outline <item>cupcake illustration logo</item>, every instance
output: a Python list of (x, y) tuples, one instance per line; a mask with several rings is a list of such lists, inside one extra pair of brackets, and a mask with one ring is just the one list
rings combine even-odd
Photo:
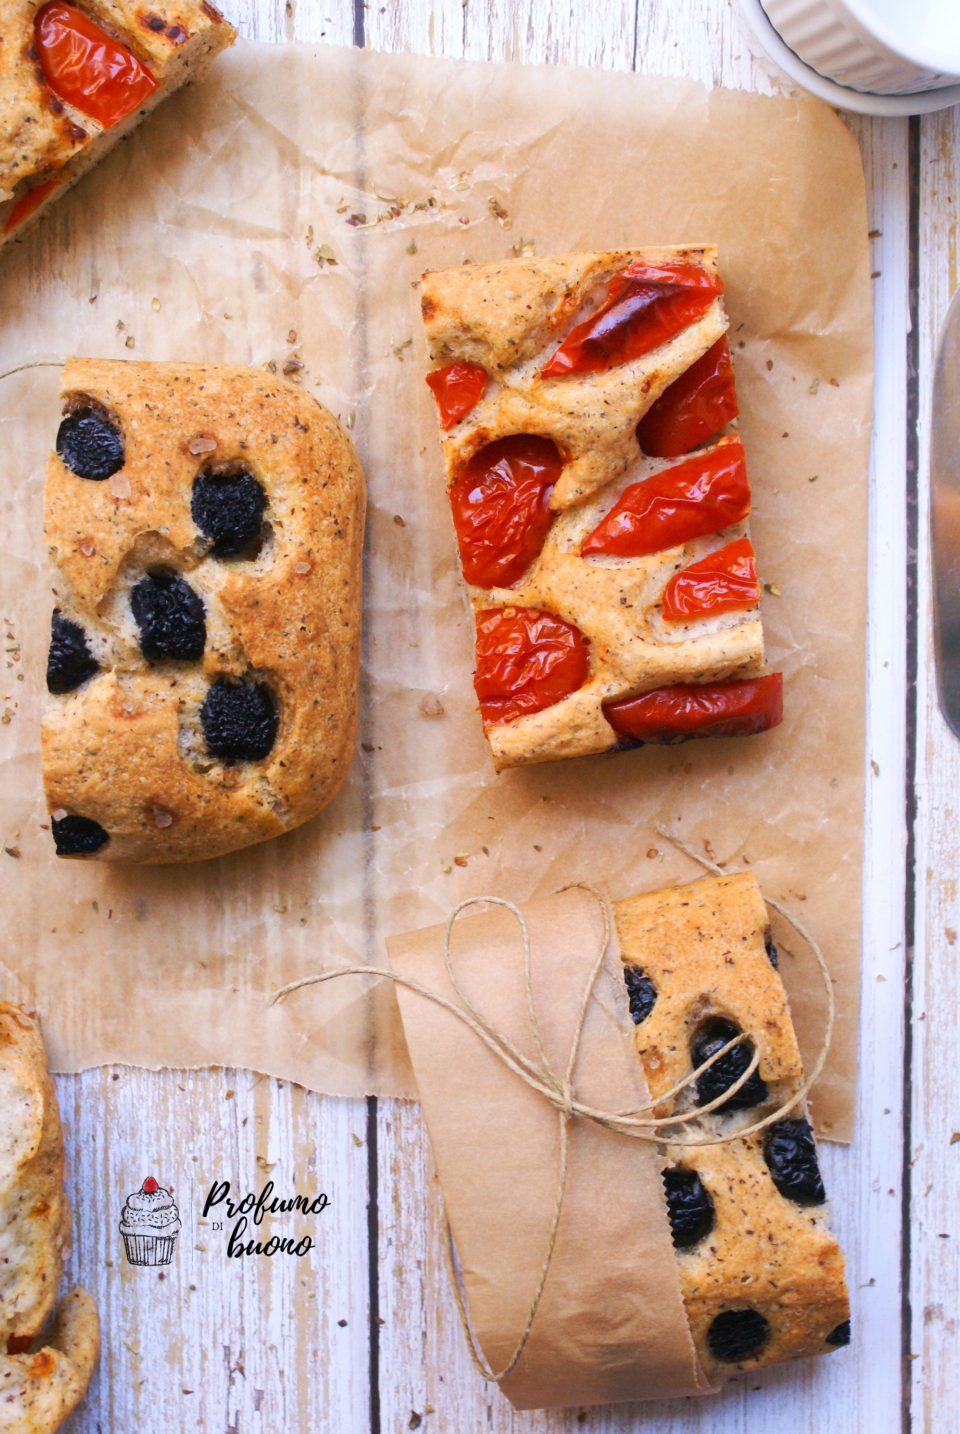
[(119, 1228), (124, 1240), (126, 1258), (130, 1264), (138, 1266), (158, 1266), (170, 1264), (173, 1258), (174, 1249), (181, 1227), (178, 1209), (169, 1190), (162, 1188), (152, 1176), (147, 1176), (139, 1190), (129, 1195), (123, 1208)]

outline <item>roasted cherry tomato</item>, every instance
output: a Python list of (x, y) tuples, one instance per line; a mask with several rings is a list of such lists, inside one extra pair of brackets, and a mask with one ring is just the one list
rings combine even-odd
[(141, 105), (156, 89), (156, 80), (136, 56), (72, 5), (54, 0), (42, 7), (35, 20), (35, 35), (41, 65), (48, 85), (59, 98), (106, 128), (117, 123)]
[(760, 678), (709, 684), (679, 684), (658, 689), (640, 696), (604, 704), (604, 714), (617, 733), (642, 743), (674, 743), (696, 737), (748, 735), (775, 727), (783, 720), (782, 673), (775, 673)]
[(660, 472), (627, 488), (616, 504), (581, 545), (583, 555), (597, 553), (634, 557), (657, 552), (700, 536), (710, 535), (744, 519), (749, 514), (751, 497), (742, 445), (736, 439), (718, 444), (716, 448)]
[(442, 430), (449, 430), (469, 414), (484, 395), (488, 382), (488, 373), (482, 366), (469, 362), (459, 362), (427, 374), (426, 381), (433, 393), (439, 410)]
[(757, 581), (754, 550), (748, 538), (741, 538), (726, 545), (678, 573), (667, 583), (662, 596), (662, 615), (668, 621), (681, 621), (754, 606), (761, 598)]
[(672, 457), (688, 452), (720, 432), (739, 413), (728, 338), (724, 336), (672, 383), (652, 406), (638, 425), (637, 438), (643, 451), (651, 456)]
[(543, 378), (606, 371), (655, 349), (703, 315), (723, 288), (720, 278), (693, 264), (647, 265), (636, 261), (609, 281), (607, 298), (591, 316), (575, 326), (542, 370)]
[(4, 224), (3, 233), (8, 234), (25, 222), (40, 206), (49, 194), (58, 187), (59, 180), (48, 180), (37, 184), (22, 194), (12, 207), (8, 214)]
[(477, 615), (476, 670), (474, 684), (485, 725), (505, 723), (551, 706), (580, 689), (589, 673), (589, 641), (577, 627), (550, 613), (530, 608), (506, 608), (481, 611)]
[(517, 581), (539, 554), (552, 520), (549, 505), (550, 494), (564, 464), (559, 451), (551, 440), (537, 435), (511, 435), (487, 445), (471, 458), (449, 490), (465, 581), (479, 587), (508, 586)]

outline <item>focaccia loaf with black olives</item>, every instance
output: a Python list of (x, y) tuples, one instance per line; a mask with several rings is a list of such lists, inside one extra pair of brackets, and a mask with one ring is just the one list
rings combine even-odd
[(82, 0), (79, 5), (47, 0), (4, 0), (0, 42), (0, 244), (20, 234), (157, 104), (182, 85), (201, 76), (218, 53), (233, 43), (237, 33), (209, 0)]
[[(657, 1114), (686, 1111), (716, 1100), (746, 1071), (757, 1043), (759, 1067), (722, 1106), (678, 1130), (693, 1140), (732, 1133), (729, 1143), (696, 1147), (666, 1144), (663, 1176), (685, 1307), (699, 1358), (708, 1374), (719, 1375), (828, 1351), (849, 1342), (849, 1304), (842, 1251), (831, 1231), (813, 1134), (802, 1103), (766, 1129), (736, 1138), (736, 1132), (787, 1102), (800, 1087), (803, 1071), (762, 893), (750, 873), (698, 880), (686, 886), (614, 903), (629, 1010), (636, 1027), (636, 1044), (652, 1098), (663, 1096)], [(733, 1047), (677, 1098), (667, 1093), (741, 1031), (750, 1038)]]
[(57, 853), (146, 863), (190, 861), (219, 855), (290, 830), (318, 813), (338, 791), (352, 759), (357, 726), (364, 484), (355, 449), (333, 415), (296, 386), (265, 371), (223, 366), (135, 363), (75, 359), (64, 368), (61, 389), (65, 410), (47, 472), (44, 527), (55, 572), (55, 597), (42, 744), (45, 786)]
[(477, 627), (475, 689), (496, 768), (598, 753), (636, 744), (763, 731), (782, 720), (781, 674), (766, 673), (755, 558), (749, 539), (750, 490), (740, 437), (722, 431), (738, 412), (727, 335), (728, 323), (715, 246), (699, 245), (511, 259), (423, 275), (422, 310), (431, 363), (426, 379), (438, 404), (447, 481), (461, 563)]
[(70, 1212), (64, 1189), (64, 1149), (55, 1092), (49, 1073), (37, 1018), (18, 1006), (0, 1002), (0, 1430), (15, 1434), (41, 1434), (58, 1429), (85, 1392), (99, 1352), (99, 1326), (94, 1303), (83, 1290), (75, 1290), (64, 1299), (49, 1330), (44, 1330), (55, 1304), (70, 1232)]

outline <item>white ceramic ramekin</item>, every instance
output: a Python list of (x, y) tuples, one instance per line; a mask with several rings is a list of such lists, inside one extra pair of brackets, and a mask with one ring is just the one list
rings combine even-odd
[[(741, 13), (760, 49), (800, 84), (835, 106), (875, 115), (901, 115), (933, 111), (960, 102), (960, 0), (738, 0)], [(904, 12), (909, 12), (909, 23), (904, 23)]]
[[(834, 81), (862, 92), (908, 94), (955, 84), (960, 80), (960, 40), (946, 32), (956, 24), (947, 11), (948, 0), (846, 0), (761, 0), (764, 10), (783, 40), (804, 62)], [(922, 33), (925, 18), (933, 30), (935, 9), (942, 11), (943, 49), (935, 49)], [(892, 25), (889, 13), (894, 7), (910, 14), (911, 26)], [(952, 0), (952, 6), (960, 6), (960, 0)]]

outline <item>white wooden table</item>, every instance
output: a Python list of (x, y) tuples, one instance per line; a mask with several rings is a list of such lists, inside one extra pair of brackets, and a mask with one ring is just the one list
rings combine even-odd
[[(613, 1434), (632, 1429), (890, 1434), (908, 1428), (946, 1433), (960, 1428), (960, 1380), (957, 1375), (960, 1130), (958, 1003), (960, 753), (937, 712), (931, 663), (926, 522), (927, 410), (935, 333), (956, 280), (960, 113), (951, 111), (919, 120), (849, 120), (862, 145), (871, 210), (877, 350), (877, 388), (871, 502), (870, 706), (860, 1111), (856, 1145), (822, 1151), (834, 1221), (848, 1252), (854, 1309), (854, 1345), (843, 1353), (743, 1380), (718, 1401), (518, 1415), (475, 1375), (467, 1357), (440, 1255), (440, 1211), (422, 1121), (413, 1105), (326, 1099), (245, 1072), (147, 1073), (118, 1067), (58, 1081), (78, 1193), (72, 1273), (97, 1294), (104, 1319), (106, 1350), (87, 1403), (70, 1424), (73, 1434), (155, 1434), (202, 1429), (211, 1434), (390, 1434), (417, 1428), (436, 1434), (548, 1434), (573, 1428)], [(390, 0), (369, 6), (347, 0), (225, 0), (225, 8), (246, 35), (269, 41), (299, 39), (494, 60), (555, 62), (676, 74), (768, 92), (779, 82), (751, 53), (731, 0), (533, 0)], [(281, 1191), (323, 1189), (332, 1203), (309, 1227), (318, 1244), (306, 1257), (224, 1259), (222, 1239), (198, 1222), (204, 1194), (214, 1180), (230, 1179), (237, 1190), (258, 1189), (269, 1176)], [(174, 1186), (186, 1221), (178, 1258), (166, 1272), (130, 1269), (121, 1258), (116, 1222), (124, 1196), (149, 1173)]]

